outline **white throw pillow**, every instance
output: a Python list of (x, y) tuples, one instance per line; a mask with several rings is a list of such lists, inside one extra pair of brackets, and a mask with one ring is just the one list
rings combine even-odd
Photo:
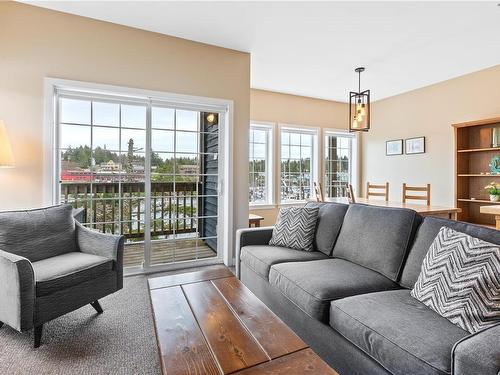
[(439, 314), (470, 333), (476, 332), (500, 322), (500, 247), (496, 245), (454, 230), (447, 227), (442, 227), (433, 242), (423, 262), (421, 272), (411, 293), (412, 296)]

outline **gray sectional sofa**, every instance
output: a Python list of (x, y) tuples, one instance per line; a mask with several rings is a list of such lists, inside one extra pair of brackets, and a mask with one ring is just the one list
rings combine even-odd
[(236, 261), (238, 278), (248, 287), (324, 359), (341, 374), (450, 374), (465, 375), (475, 374), (496, 375), (500, 369), (500, 324), (472, 335), (453, 324), (410, 296), (410, 292), (419, 275), (422, 261), (440, 228), (446, 226), (493, 243), (500, 245), (500, 231), (460, 222), (433, 217), (422, 217), (412, 210), (370, 206), (359, 204), (307, 203), (320, 206), (313, 253), (268, 245), (273, 227), (241, 229), (238, 233)]

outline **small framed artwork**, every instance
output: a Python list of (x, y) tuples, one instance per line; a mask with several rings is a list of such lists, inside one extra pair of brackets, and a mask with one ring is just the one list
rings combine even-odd
[(397, 140), (392, 140), (386, 141), (386, 155), (390, 156), (395, 155), (402, 155), (403, 153), (403, 142), (402, 138)]
[(418, 154), (425, 153), (425, 137), (418, 137), (414, 138), (410, 138), (405, 140), (405, 153), (408, 154)]

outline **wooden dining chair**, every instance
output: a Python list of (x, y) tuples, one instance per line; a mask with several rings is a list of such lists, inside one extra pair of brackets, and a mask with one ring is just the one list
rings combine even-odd
[[(384, 197), (385, 201), (389, 201), (389, 184), (387, 181), (384, 186), (384, 184), (372, 184), (369, 182), (367, 182), (366, 189), (366, 199), (370, 199), (370, 196), (379, 196)], [(384, 190), (381, 193), (380, 190)]]
[(350, 183), (346, 191), (346, 195), (350, 204), (355, 203), (356, 203), (355, 197), (353, 189), (353, 187)]
[(319, 202), (324, 202), (324, 197), (322, 188), (321, 183), (319, 183), (313, 182), (314, 189), (316, 201)]
[[(429, 206), (430, 204), (430, 196), (431, 186), (432, 185), (428, 184), (425, 186), (409, 186), (405, 183), (403, 183), (403, 196), (402, 200), (404, 204), (408, 200), (425, 200), (427, 205)], [(421, 195), (415, 195), (411, 192), (425, 192), (425, 194)]]

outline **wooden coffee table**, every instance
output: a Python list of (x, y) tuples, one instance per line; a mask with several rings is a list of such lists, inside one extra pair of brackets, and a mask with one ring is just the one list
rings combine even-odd
[(163, 374), (173, 375), (182, 374), (196, 375), (229, 374), (284, 374), (288, 375), (323, 374), (338, 375), (251, 292), (224, 266), (213, 266), (201, 271), (148, 279), (157, 339)]

